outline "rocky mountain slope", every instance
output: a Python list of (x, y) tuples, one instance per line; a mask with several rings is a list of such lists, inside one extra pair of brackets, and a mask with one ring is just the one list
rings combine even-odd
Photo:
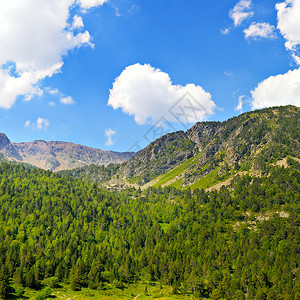
[(289, 156), (295, 158), (300, 158), (300, 108), (293, 106), (282, 106), (248, 112), (223, 122), (199, 122), (187, 131), (181, 131), (168, 134), (153, 142), (144, 149), (137, 153), (135, 157), (118, 167), (99, 168), (97, 173), (97, 167), (77, 169), (68, 174), (77, 177), (83, 177), (91, 180), (113, 185), (133, 184), (140, 187), (157, 186), (166, 186), (171, 185), (177, 187), (208, 188), (219, 182), (225, 181), (242, 172), (259, 174), (266, 171), (269, 165), (273, 164)]
[(12, 161), (30, 164), (43, 169), (56, 171), (81, 167), (92, 164), (101, 165), (106, 165), (110, 163), (121, 163), (131, 158), (135, 153), (124, 153), (109, 151), (105, 151), (67, 142), (53, 141), (48, 142), (40, 140), (32, 141), (34, 142), (12, 143), (4, 133), (0, 133), (0, 152), (2, 160)]

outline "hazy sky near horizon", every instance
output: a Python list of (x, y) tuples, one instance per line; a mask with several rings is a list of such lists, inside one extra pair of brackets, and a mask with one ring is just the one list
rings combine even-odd
[(0, 0), (0, 131), (5, 133), (14, 142), (29, 141), (37, 139), (68, 141), (106, 150), (125, 151), (136, 151), (168, 131), (185, 130), (198, 121), (214, 120), (221, 121), (244, 112), (265, 107), (290, 104), (300, 106), (300, 0), (273, 1), (265, 0), (218, 1), (186, 0), (18, 0), (11, 1)]

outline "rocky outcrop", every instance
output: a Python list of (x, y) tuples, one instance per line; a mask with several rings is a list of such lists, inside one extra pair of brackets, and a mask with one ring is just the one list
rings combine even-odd
[(179, 132), (169, 133), (151, 143), (145, 148), (137, 153), (137, 155), (129, 161), (125, 163), (119, 171), (120, 172), (120, 176), (126, 179), (134, 177), (140, 177), (138, 184), (143, 184), (177, 166), (177, 165), (193, 156), (197, 151), (196, 144), (187, 137), (185, 131), (177, 131)]
[(192, 126), (186, 133), (187, 137), (191, 140), (196, 144), (199, 151), (202, 151), (208, 143), (210, 143), (216, 132), (219, 128), (220, 128), (221, 124), (220, 122), (199, 122)]
[(4, 133), (0, 133), (0, 150), (1, 150), (5, 147), (10, 144), (10, 140), (8, 138)]

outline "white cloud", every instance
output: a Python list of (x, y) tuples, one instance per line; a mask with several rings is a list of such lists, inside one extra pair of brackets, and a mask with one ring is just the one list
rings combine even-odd
[(230, 30), (229, 28), (224, 28), (226, 29), (222, 29), (220, 30), (223, 35), (225, 35), (229, 34)]
[(290, 50), (294, 49), (300, 42), (300, 0), (288, 0), (281, 3), (276, 4), (278, 23), (278, 28), (284, 37), (287, 41), (285, 46)]
[(253, 39), (260, 38), (264, 38), (271, 39), (276, 37), (275, 30), (275, 26), (271, 25), (268, 23), (263, 22), (261, 23), (257, 23), (253, 22), (248, 28), (244, 30), (245, 36), (246, 39), (251, 38), (255, 38)]
[(229, 77), (234, 75), (235, 74), (231, 71), (224, 71), (224, 75), (229, 76)]
[(144, 65), (136, 64), (127, 67), (115, 81), (110, 92), (108, 103), (115, 109), (122, 108), (123, 112), (134, 116), (135, 121), (139, 124), (144, 124), (148, 121), (156, 121), (163, 117), (168, 121), (177, 121), (169, 111), (184, 95), (189, 94), (198, 102), (198, 114), (193, 114), (189, 121), (194, 122), (203, 120), (207, 115), (212, 114), (216, 106), (212, 100), (210, 93), (206, 92), (202, 87), (191, 84), (185, 86), (177, 85), (173, 85), (171, 80), (168, 74), (154, 68), (147, 64)]
[[(23, 72), (20, 76), (16, 77), (11, 75), (8, 69), (2, 69), (0, 66), (0, 107), (5, 108), (11, 108), (16, 100), (17, 96), (22, 95), (26, 95), (25, 100), (29, 101), (34, 94), (41, 95), (42, 91), (38, 87), (34, 85), (38, 80), (38, 74), (29, 72)], [(0, 54), (2, 49), (4, 47), (0, 47)]]
[(47, 92), (51, 95), (56, 95), (60, 93), (58, 89), (56, 88), (53, 89), (49, 88), (48, 87)]
[(252, 1), (250, 0), (240, 0), (229, 13), (230, 18), (234, 21), (234, 24), (236, 27), (242, 24), (243, 21), (248, 18), (253, 16), (255, 14), (250, 10), (252, 3)]
[[(71, 96), (66, 96), (60, 91), (56, 88), (46, 87), (45, 89), (44, 87), (44, 92), (52, 96), (56, 96), (59, 100), (60, 103), (67, 105), (71, 105), (75, 103), (75, 102)], [(55, 106), (57, 104), (53, 101), (51, 101), (47, 103), (51, 106)]]
[(102, 5), (109, 0), (78, 0), (82, 8), (87, 9), (98, 6)]
[(36, 125), (37, 129), (42, 130), (42, 129), (47, 130), (47, 129), (50, 124), (48, 120), (46, 119), (41, 118), (39, 117), (36, 122)]
[(115, 14), (117, 17), (121, 17), (122, 16), (120, 12), (120, 9), (118, 7), (115, 7), (114, 11), (115, 9)]
[(69, 105), (74, 104), (74, 101), (72, 97), (70, 96), (66, 96), (68, 97), (64, 97), (60, 99), (60, 101), (62, 104)]
[(286, 105), (290, 104), (293, 105), (300, 106), (300, 68), (293, 70), (291, 70), (284, 74), (280, 74), (276, 76), (272, 76), (263, 81), (251, 92), (253, 100), (252, 103), (252, 108), (255, 109), (266, 107)]
[(295, 61), (299, 66), (300, 64), (300, 56), (296, 55), (297, 54), (293, 53), (292, 56)]
[[(272, 76), (259, 83), (257, 87), (251, 92), (252, 96), (252, 108), (255, 109), (266, 107), (285, 105), (291, 104), (292, 105), (300, 106), (300, 68), (291, 70), (284, 74), (280, 74), (275, 76)], [(277, 16), (278, 23), (277, 26), (286, 41), (285, 46), (288, 51), (290, 51), (292, 56), (297, 64), (300, 65), (299, 47), (300, 43), (300, 0), (288, 0), (276, 4)]]
[(286, 40), (285, 47), (289, 50), (293, 52), (296, 63), (300, 63), (299, 59), (299, 55), (297, 55), (297, 48), (300, 44), (300, 0), (285, 0), (287, 1), (276, 4), (278, 24), (277, 26), (283, 36)]
[(75, 15), (73, 19), (72, 28), (76, 29), (81, 28), (85, 27), (84, 26), (82, 18), (79, 16)]
[(46, 119), (44, 119), (40, 117), (38, 117), (36, 122), (33, 122), (33, 123), (29, 120), (26, 121), (24, 125), (26, 127), (32, 127), (34, 129), (43, 130), (47, 130), (48, 126), (49, 128), (50, 122)]
[(244, 101), (243, 101), (245, 97), (246, 96), (243, 95), (239, 96), (238, 100), (238, 104), (235, 109), (237, 111), (242, 111), (243, 107)]
[[(39, 81), (60, 72), (63, 62), (63, 57), (68, 54), (68, 50), (85, 45), (92, 46), (89, 32), (84, 30), (76, 34), (73, 31), (72, 24), (67, 23), (70, 17), (70, 9), (76, 5), (80, 5), (85, 8), (103, 4), (106, 1), (98, 1), (56, 0), (21, 0), (7, 1), (1, 0), (0, 5), (0, 107), (9, 108), (14, 104), (18, 96), (27, 96), (28, 101), (32, 96), (41, 93), (38, 87)], [(76, 22), (76, 26), (80, 26), (80, 18)]]
[(107, 137), (107, 141), (106, 141), (105, 145), (110, 146), (114, 144), (114, 142), (112, 138), (115, 134), (116, 136), (116, 131), (115, 131), (110, 128), (109, 128), (105, 130), (105, 136)]

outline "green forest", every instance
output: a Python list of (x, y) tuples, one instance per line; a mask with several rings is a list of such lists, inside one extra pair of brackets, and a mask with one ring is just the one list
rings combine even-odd
[(102, 189), (91, 183), (43, 170), (3, 162), (0, 166), (0, 293), (2, 298), (23, 298), (25, 287), (39, 291), (35, 299), (45, 299), (51, 295), (51, 289), (67, 283), (75, 291), (86, 287), (97, 290), (104, 290), (112, 285), (119, 289), (125, 289), (131, 284), (142, 280), (172, 286), (172, 294), (188, 297), (214, 299), (300, 299), (300, 164), (295, 160), (288, 158), (288, 167), (273, 166), (264, 176), (236, 176), (229, 186), (214, 191), (206, 192), (202, 189), (180, 190), (173, 187), (157, 188), (151, 187), (143, 191), (133, 188), (120, 192)]

